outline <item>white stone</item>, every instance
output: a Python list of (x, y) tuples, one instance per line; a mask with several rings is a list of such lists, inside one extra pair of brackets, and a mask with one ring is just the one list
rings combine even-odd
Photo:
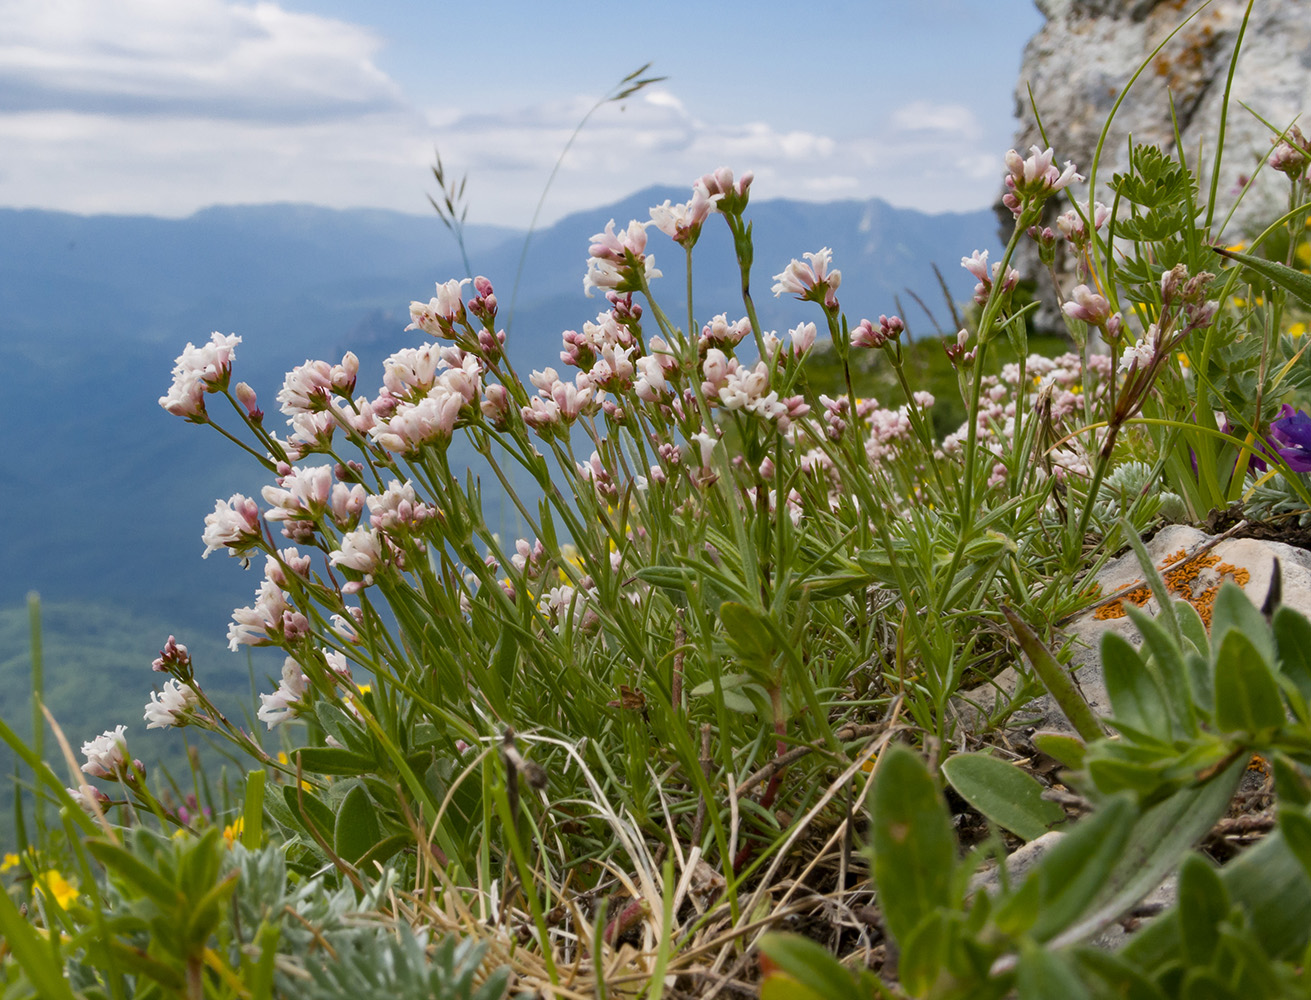
[[(1311, 553), (1283, 543), (1245, 539), (1225, 539), (1207, 550), (1217, 558), (1217, 565), (1227, 564), (1247, 571), (1248, 578), (1243, 590), (1259, 607), (1268, 595), (1275, 558), (1280, 561), (1282, 602), (1311, 618)], [(1070, 663), (1074, 678), (1095, 713), (1102, 718), (1112, 714), (1099, 659), (1101, 636), (1108, 631), (1116, 631), (1136, 646), (1142, 641), (1128, 616), (1102, 621), (1090, 610), (1068, 624), (1063, 631), (1076, 640)], [(1154, 566), (1159, 567), (1182, 548), (1190, 557), (1203, 551), (1214, 537), (1190, 526), (1172, 525), (1161, 530), (1146, 546)], [(976, 722), (978, 711), (992, 712), (999, 690), (1006, 698), (1014, 693), (1022, 677), (1015, 668), (1007, 668), (992, 683), (966, 693), (954, 702), (963, 722)], [(1072, 732), (1072, 728), (1049, 694), (1044, 695), (1015, 712), (1010, 725), (1021, 724), (1040, 730)], [(1109, 595), (1145, 579), (1137, 558), (1131, 550), (1108, 564), (1096, 577), (1102, 594)], [(1192, 589), (1195, 595), (1222, 581), (1215, 567), (1203, 569)], [(1153, 616), (1160, 610), (1153, 597), (1142, 608)]]

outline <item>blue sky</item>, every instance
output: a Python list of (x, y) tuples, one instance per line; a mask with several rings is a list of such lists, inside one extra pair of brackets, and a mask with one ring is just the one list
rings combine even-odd
[(221, 0), (0, 0), (0, 206), (181, 216), (209, 204), (288, 201), (426, 213), (434, 146), (453, 175), (468, 173), (469, 221), (524, 226), (570, 133), (597, 98), (644, 62), (666, 80), (596, 113), (568, 155), (542, 212), (546, 222), (659, 182), (682, 185), (718, 166), (755, 170), (758, 196), (827, 200), (874, 197), (927, 210), (983, 208), (995, 196), (1013, 131), (1014, 92), (1023, 45), (1043, 21), (1032, 0), (837, 0), (814, 6), (768, 0), (738, 4), (653, 0), (641, 5), (503, 0), (458, 4), (437, 0), (279, 0), (263, 4)]

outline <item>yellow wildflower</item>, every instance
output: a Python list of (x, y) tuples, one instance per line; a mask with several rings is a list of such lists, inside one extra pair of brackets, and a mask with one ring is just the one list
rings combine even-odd
[(1296, 322), (1290, 326), (1287, 332), (1291, 337), (1302, 337), (1306, 332), (1306, 324), (1303, 322)]
[(17, 866), (20, 862), (19, 855), (12, 853), (5, 853), (0, 861), (0, 873), (6, 872)]
[(233, 822), (225, 827), (222, 834), (227, 846), (230, 848), (240, 839), (244, 831), (244, 816), (238, 816)]
[(54, 900), (62, 909), (77, 898), (79, 894), (75, 884), (68, 881), (58, 870), (50, 869), (45, 872), (38, 878), (37, 883), (45, 895)]

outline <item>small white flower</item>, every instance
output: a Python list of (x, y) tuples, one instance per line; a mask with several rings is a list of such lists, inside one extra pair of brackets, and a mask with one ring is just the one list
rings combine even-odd
[(160, 693), (151, 693), (150, 702), (146, 705), (144, 718), (147, 723), (147, 729), (172, 727), (185, 725), (187, 715), (196, 705), (198, 700), (195, 690), (174, 679), (165, 682), (163, 689)]
[(109, 778), (123, 772), (130, 766), (124, 733), (127, 727), (119, 724), (114, 730), (108, 730), (89, 742), (83, 744), (81, 751), (88, 760), (82, 766), (82, 771), (94, 777)]
[(270, 730), (294, 714), (309, 686), (308, 679), (299, 664), (292, 657), (287, 657), (283, 663), (281, 684), (272, 695), (260, 694), (261, 707), (257, 712), (257, 718), (266, 723)]

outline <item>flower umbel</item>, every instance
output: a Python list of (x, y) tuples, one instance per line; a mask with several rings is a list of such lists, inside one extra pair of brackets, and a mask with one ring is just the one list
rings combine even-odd
[(794, 258), (784, 271), (773, 276), (776, 282), (771, 289), (776, 297), (785, 293), (794, 294), (801, 300), (819, 302), (827, 309), (837, 309), (837, 301), (835, 293), (841, 282), (841, 271), (830, 268), (832, 253), (830, 248), (824, 247), (819, 252), (802, 254), (808, 264)]
[(131, 765), (128, 757), (125, 737), (126, 725), (120, 725), (111, 730), (107, 730), (98, 737), (83, 744), (81, 751), (87, 759), (81, 768), (83, 772), (94, 777), (107, 778), (117, 777), (127, 772)]

